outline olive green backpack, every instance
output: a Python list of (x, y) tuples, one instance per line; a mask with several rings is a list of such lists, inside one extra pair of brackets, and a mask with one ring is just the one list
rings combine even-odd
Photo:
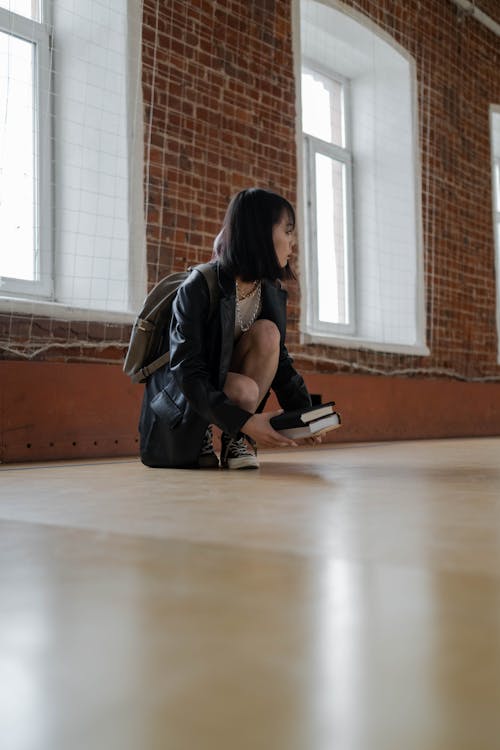
[(210, 295), (210, 309), (209, 318), (213, 314), (218, 298), (218, 286), (216, 268), (213, 263), (204, 263), (196, 266), (186, 271), (169, 274), (156, 284), (154, 288), (148, 293), (133, 325), (130, 340), (123, 367), (124, 372), (129, 376), (134, 383), (143, 383), (154, 372), (169, 362), (170, 357), (169, 346), (169, 335), (173, 301), (176, 296), (178, 289), (188, 276), (195, 271), (202, 273), (207, 283)]

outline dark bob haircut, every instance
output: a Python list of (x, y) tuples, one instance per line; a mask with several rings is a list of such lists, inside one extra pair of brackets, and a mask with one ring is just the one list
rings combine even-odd
[(295, 275), (289, 265), (284, 268), (280, 266), (274, 247), (273, 238), (273, 227), (281, 221), (283, 214), (287, 213), (291, 224), (295, 227), (295, 214), (292, 206), (285, 198), (271, 191), (258, 188), (250, 188), (237, 193), (232, 199), (228, 207), (222, 228), (214, 243), (214, 256), (220, 263), (224, 270), (233, 276), (238, 276), (244, 281), (251, 281), (266, 278), (273, 280), (280, 279), (294, 279)]

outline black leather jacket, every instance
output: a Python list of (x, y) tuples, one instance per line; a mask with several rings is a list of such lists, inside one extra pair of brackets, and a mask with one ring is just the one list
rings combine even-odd
[[(214, 262), (217, 273), (219, 301), (210, 317), (210, 297), (206, 281), (201, 273), (193, 272), (180, 287), (173, 306), (170, 333), (170, 362), (151, 376), (146, 385), (139, 427), (141, 439), (141, 458), (145, 465), (167, 467), (187, 467), (196, 465), (207, 424), (214, 424), (235, 437), (251, 414), (228, 399), (222, 390), (229, 370), (234, 343), (235, 307), (235, 282)], [(259, 317), (271, 320), (278, 326), (281, 338), (279, 363), (272, 387), (282, 408), (295, 409), (310, 406), (310, 397), (302, 377), (295, 370), (285, 345), (286, 323), (286, 292), (279, 284), (264, 280), (262, 284), (262, 309)], [(266, 397), (258, 408), (264, 408)]]

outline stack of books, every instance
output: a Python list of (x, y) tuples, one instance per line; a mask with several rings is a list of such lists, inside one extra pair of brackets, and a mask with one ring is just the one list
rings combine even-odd
[(270, 423), (272, 427), (286, 437), (293, 439), (306, 438), (315, 435), (321, 434), (337, 428), (341, 426), (341, 419), (339, 414), (334, 410), (335, 402), (330, 402), (323, 404), (293, 411), (284, 412), (281, 414), (271, 418)]

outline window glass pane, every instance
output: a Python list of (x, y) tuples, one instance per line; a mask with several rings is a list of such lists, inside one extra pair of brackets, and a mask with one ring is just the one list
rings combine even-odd
[(316, 208), (319, 314), (320, 321), (349, 325), (348, 304), (347, 247), (345, 192), (346, 177), (344, 164), (320, 153), (316, 153)]
[(34, 149), (33, 124), (34, 120), (33, 97), (33, 62), (34, 44), (0, 32), (0, 235), (1, 239), (0, 258), (0, 276), (29, 280), (34, 280), (36, 275), (34, 256)]
[(494, 199), (495, 211), (500, 214), (500, 160), (495, 162), (494, 167)]
[(342, 84), (315, 71), (303, 69), (302, 78), (302, 108), (303, 128), (304, 132), (327, 142), (343, 147), (345, 146)]
[(39, 0), (0, 0), (0, 7), (34, 20), (39, 20), (39, 7), (40, 3)]

